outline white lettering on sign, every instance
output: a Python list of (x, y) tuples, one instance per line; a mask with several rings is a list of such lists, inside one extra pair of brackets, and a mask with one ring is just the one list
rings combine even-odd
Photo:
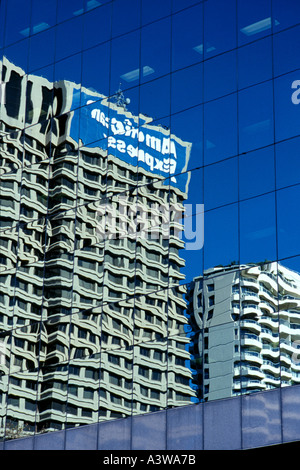
[(292, 89), (296, 89), (297, 90), (293, 92), (291, 97), (292, 103), (296, 105), (300, 103), (300, 80), (294, 80), (291, 87)]
[[(146, 130), (141, 130), (133, 126), (132, 122), (128, 118), (123, 121), (118, 121), (115, 117), (111, 118), (107, 117), (104, 112), (99, 109), (93, 109), (91, 112), (91, 117), (101, 124), (105, 129), (109, 129), (112, 135), (108, 136), (108, 147), (115, 149), (121, 153), (126, 153), (132, 158), (136, 158), (140, 161), (144, 162), (152, 171), (157, 170), (165, 173), (174, 174), (176, 170), (177, 158), (175, 142), (167, 137), (160, 138), (147, 133)], [(151, 150), (148, 152), (143, 149), (139, 148), (139, 143), (144, 143), (146, 147), (147, 147), (163, 155), (161, 156), (169, 155), (169, 158), (163, 158), (161, 160), (151, 154)], [(137, 145), (128, 144), (120, 138), (114, 136), (123, 136), (135, 140)], [(86, 104), (91, 104), (95, 101), (89, 100)]]

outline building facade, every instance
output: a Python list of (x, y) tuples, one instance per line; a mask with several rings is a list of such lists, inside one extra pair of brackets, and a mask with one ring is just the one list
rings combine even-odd
[(0, 436), (4, 444), (19, 438), (30, 438), (97, 424), (121, 426), (124, 420), (165, 415), (170, 411), (191, 414), (191, 410), (221, 406), (225, 399), (246, 403), (248, 397), (283, 396), (283, 390), (298, 390), (300, 367), (298, 363), (300, 263), (298, 205), (300, 184), (299, 145), (300, 128), (299, 99), (300, 76), (296, 46), (300, 37), (299, 7), (294, 0), (204, 0), (60, 0), (3, 0), (0, 5), (0, 379)]

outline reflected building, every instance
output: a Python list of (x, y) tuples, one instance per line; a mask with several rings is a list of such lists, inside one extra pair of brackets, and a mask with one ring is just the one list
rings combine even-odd
[(5, 58), (1, 64), (3, 88), (0, 120), (1, 180), (0, 224), (1, 236), (0, 278), (1, 286), (0, 318), (1, 324), (1, 435), (8, 438), (49, 431), (188, 404), (195, 399), (195, 392), (191, 387), (192, 372), (185, 328), (187, 324), (185, 289), (180, 283), (184, 277), (180, 271), (185, 264), (179, 253), (183, 246), (180, 217), (187, 194), (188, 179), (176, 179), (176, 164), (185, 166), (191, 145), (170, 134), (169, 129), (151, 122), (150, 118), (140, 115), (138, 119), (129, 112), (119, 94), (111, 99), (67, 81), (53, 83), (39, 75), (26, 75), (21, 69)]
[(300, 274), (275, 261), (252, 265), (236, 265), (214, 268), (205, 272), (203, 276), (193, 279), (189, 293), (189, 308), (194, 320), (194, 330), (197, 331), (193, 354), (202, 360), (194, 363), (197, 371), (195, 380), (199, 387), (200, 399), (205, 401), (272, 389), (300, 383), (299, 340), (300, 318)]

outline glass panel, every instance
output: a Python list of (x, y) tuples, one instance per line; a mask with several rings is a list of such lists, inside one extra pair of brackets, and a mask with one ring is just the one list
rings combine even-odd
[[(279, 331), (278, 300), (277, 263), (274, 263), (266, 263), (244, 269), (240, 273), (240, 280), (239, 285), (233, 286), (233, 299), (232, 303), (236, 303), (237, 294), (239, 294), (240, 300), (240, 322), (239, 320), (240, 334), (241, 362), (240, 365), (241, 387), (242, 394), (275, 388), (280, 386), (280, 364)], [(235, 310), (238, 314), (238, 307), (234, 307)]]
[(202, 28), (203, 18), (203, 5), (201, 4), (191, 8), (189, 8), (177, 14), (172, 17), (172, 70), (175, 70), (194, 64), (203, 60), (203, 32)]
[(300, 5), (296, 1), (296, 3), (292, 0), (272, 0), (272, 9), (274, 21), (274, 32), (287, 28), (293, 25), (298, 23), (299, 14), (300, 10)]
[(238, 162), (237, 157), (223, 162), (222, 162), (204, 167), (204, 202), (206, 211), (211, 209), (237, 201), (238, 197), (238, 168), (237, 164)]
[[(28, 62), (30, 42), (31, 39), (29, 38), (15, 44), (11, 45), (5, 47), (3, 51), (3, 56), (9, 61), (19, 67), (18, 72), (21, 76), (28, 72)], [(5, 64), (5, 58), (4, 61)], [(5, 72), (5, 67), (4, 70)]]
[(264, 2), (260, 2), (259, 0), (255, 0), (249, 4), (241, 0), (237, 0), (238, 20), (238, 35), (239, 44), (244, 44), (271, 34), (274, 23), (271, 18), (271, 1), (267, 0)]
[(299, 73), (295, 72), (290, 74), (285, 75), (282, 77), (275, 79), (274, 84), (274, 89), (275, 97), (274, 95), (275, 109), (275, 131), (276, 141), (287, 139), (294, 136), (299, 135), (299, 90), (300, 81), (299, 80)]
[(102, 314), (102, 335), (100, 381), (100, 396), (99, 421), (124, 417), (132, 414), (132, 385), (133, 363), (133, 329), (134, 299), (128, 299), (109, 304), (104, 304)]
[(274, 136), (273, 121), (273, 90), (270, 82), (262, 84), (239, 92), (239, 153), (241, 153), (273, 143)]
[(181, 111), (197, 104), (201, 104), (203, 100), (203, 91), (202, 87), (203, 79), (203, 64), (198, 64), (176, 72), (171, 75), (171, 106), (172, 114)]
[(85, 0), (64, 0), (64, 2), (57, 2), (57, 21), (60, 22), (78, 15), (82, 13), (83, 13), (83, 6), (85, 2)]
[(266, 38), (245, 46), (238, 49), (238, 84), (240, 89), (247, 87), (272, 78), (272, 42), (271, 38)]
[(210, 269), (219, 265), (223, 266), (237, 264), (239, 259), (238, 232), (238, 204), (233, 204), (224, 207), (209, 211), (204, 213), (204, 269)]
[[(140, 27), (140, 10), (141, 6), (140, 4), (140, 0), (129, 0), (125, 3), (121, 0), (117, 0), (113, 2), (112, 25), (112, 33), (113, 37), (118, 36), (138, 28)], [(123, 19), (126, 18), (126, 21)]]
[(120, 88), (123, 90), (138, 85), (140, 78), (140, 32), (134, 32), (113, 40), (112, 39), (111, 48), (111, 74), (110, 93), (113, 94), (117, 92)]
[(142, 25), (146, 24), (168, 15), (171, 13), (171, 0), (165, 0), (163, 3), (159, 0), (142, 0), (142, 6), (141, 4), (142, 14)]
[(12, 1), (6, 2), (6, 17), (5, 40), (5, 44), (7, 45), (17, 41), (23, 39), (29, 35), (30, 31), (30, 22), (31, 4), (31, 0), (14, 0)]
[(28, 68), (29, 72), (36, 70), (50, 64), (54, 63), (55, 41), (55, 30), (54, 28), (38, 34), (31, 37), (30, 40), (29, 55)]
[(168, 301), (168, 291), (166, 290), (156, 295), (135, 297), (135, 335), (134, 358), (133, 381), (133, 413), (138, 414), (151, 411), (156, 411), (166, 408), (167, 404), (167, 387), (166, 377), (167, 367), (166, 316)]
[(56, 42), (55, 59), (59, 60), (73, 54), (80, 52), (82, 48), (82, 16), (67, 21), (60, 24), (56, 27)]
[(140, 113), (146, 116), (150, 116), (156, 120), (170, 115), (170, 76), (167, 76), (141, 85), (140, 90)]
[(272, 260), (276, 259), (277, 251), (277, 242), (275, 210), (275, 199), (274, 192), (270, 194), (254, 198), (240, 203), (240, 259), (241, 263), (258, 263), (267, 260)]
[(278, 34), (274, 35), (274, 76), (283, 75), (281, 74), (295, 70), (299, 68), (299, 62), (297, 58), (292, 52), (293, 48), (299, 49), (300, 45), (300, 27), (298, 26), (282, 32)]
[(110, 57), (109, 55), (110, 51), (110, 43), (106, 43), (101, 45), (83, 52), (82, 57), (82, 86), (88, 90), (92, 92), (97, 92), (109, 97), (110, 89), (109, 77)]
[(55, 64), (54, 81), (57, 82), (56, 85), (57, 89), (59, 86), (59, 82), (63, 80), (70, 81), (77, 85), (76, 90), (80, 89), (81, 76), (82, 76), (81, 72), (82, 64), (81, 59), (81, 54), (77, 54), (65, 59), (60, 61)]
[(56, 12), (57, 2), (53, 2), (52, 0), (47, 0), (40, 3), (39, 0), (32, 0), (31, 9), (31, 26), (32, 34), (38, 33), (54, 25), (56, 21)]
[[(105, 6), (91, 10), (91, 11), (86, 13), (83, 17), (83, 49), (87, 49), (96, 45), (104, 42), (109, 40), (111, 35), (111, 13), (112, 5), (105, 5)], [(93, 2), (87, 2), (91, 4)], [(77, 35), (80, 37), (80, 34)]]
[(213, 101), (204, 105), (204, 160), (205, 164), (212, 163), (237, 154), (237, 98), (235, 94), (221, 99)]
[(299, 254), (299, 221), (297, 217), (295, 217), (296, 212), (297, 200), (300, 192), (300, 188), (297, 184), (297, 186), (278, 191), (277, 194), (277, 209), (278, 231), (278, 259), (282, 259), (286, 257), (297, 255)]
[[(232, 93), (236, 90), (237, 86), (236, 69), (236, 52), (234, 51), (209, 60), (204, 63), (204, 100), (207, 101)], [(220, 70), (222, 70), (222, 76), (220, 80)]]
[(153, 24), (144, 27), (141, 31), (141, 83), (145, 82), (166, 74), (170, 72), (171, 58), (170, 52), (171, 32), (171, 22), (170, 17), (156, 22)]
[(299, 153), (300, 139), (298, 138), (294, 138), (281, 143), (277, 144), (275, 148), (276, 156), (276, 184), (277, 188), (280, 188), (300, 183)]
[[(239, 161), (239, 191), (240, 199), (245, 199), (249, 197), (255, 196), (275, 190), (275, 176), (274, 153), (273, 145), (266, 148), (245, 154), (240, 156)], [(277, 171), (278, 178), (281, 178)]]
[(230, 0), (225, 3), (221, 0), (212, 0), (208, 2), (204, 2), (204, 39), (205, 43), (204, 52), (204, 57), (208, 58), (221, 53), (236, 48), (236, 0)]

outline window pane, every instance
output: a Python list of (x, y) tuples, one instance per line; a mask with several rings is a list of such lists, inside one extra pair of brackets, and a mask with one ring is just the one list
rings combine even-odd
[(6, 17), (5, 40), (5, 44), (7, 45), (29, 36), (30, 30), (30, 14), (31, 0), (13, 0), (6, 2)]
[(112, 36), (118, 36), (138, 28), (140, 27), (140, 0), (127, 0), (124, 4), (123, 0), (115, 0), (113, 3)]
[[(236, 51), (223, 54), (218, 57), (207, 60), (204, 64), (204, 100), (207, 101), (224, 96), (235, 91), (237, 87), (236, 76)], [(222, 71), (221, 77), (220, 75), (220, 71)]]
[(53, 28), (51, 29), (33, 36), (30, 38), (29, 61), (29, 72), (31, 72), (54, 62), (55, 40), (55, 31)]
[(171, 23), (169, 18), (144, 27), (141, 32), (141, 66), (142, 70), (141, 77), (141, 82), (148, 81), (170, 72), (170, 45)]
[(118, 90), (121, 84), (122, 90), (138, 85), (140, 80), (140, 32), (134, 32), (112, 40), (111, 49), (111, 82), (110, 93), (113, 94)]
[(230, 95), (230, 96), (210, 102), (204, 105), (204, 160), (205, 164), (214, 162), (237, 154), (237, 102), (236, 95)]
[(175, 72), (171, 75), (172, 85), (171, 89), (172, 91), (172, 113), (174, 113), (198, 104), (202, 103), (203, 99), (202, 85), (203, 77), (203, 64), (198, 64), (179, 71)]
[(236, 0), (228, 0), (225, 2), (222, 0), (212, 0), (204, 3), (204, 39), (205, 43), (204, 54), (205, 58), (211, 57), (225, 51), (227, 51), (236, 47)]
[(110, 59), (109, 55), (110, 51), (110, 42), (100, 45), (83, 52), (82, 57), (82, 85), (86, 88), (92, 91), (95, 91), (109, 97), (110, 88), (109, 87)]
[[(111, 36), (111, 4), (103, 6), (99, 8), (94, 9), (86, 13), (83, 17), (83, 49), (88, 49), (86, 48), (92, 47), (98, 44), (109, 40)], [(79, 28), (78, 33), (79, 38), (81, 30)]]
[(238, 204), (234, 204), (213, 210), (205, 212), (204, 217), (204, 270), (212, 268), (221, 265), (225, 266), (234, 263), (238, 263), (239, 258), (238, 235)]
[(281, 190), (277, 192), (277, 206), (278, 228), (278, 259), (279, 259), (300, 254), (299, 246), (300, 226), (299, 219), (296, 215), (298, 212), (298, 205), (300, 194), (300, 187), (298, 184), (297, 186)]
[(140, 114), (148, 115), (156, 120), (163, 117), (169, 116), (170, 112), (170, 75), (163, 77), (140, 86)]
[(286, 139), (300, 134), (299, 130), (300, 116), (299, 110), (300, 96), (299, 90), (300, 88), (300, 76), (298, 72), (294, 72), (276, 79), (274, 82), (275, 102), (275, 131), (276, 141)]
[(271, 38), (266, 38), (261, 40), (240, 48), (238, 50), (238, 74), (239, 88), (243, 88), (272, 78), (272, 43)]
[(62, 2), (57, 2), (57, 21), (60, 22), (78, 15), (79, 14), (83, 12), (83, 8), (84, 0), (65, 0)]
[(238, 24), (239, 44), (244, 44), (268, 35), (272, 34), (271, 7), (271, 0), (267, 0), (263, 2), (259, 0), (254, 0), (250, 3), (243, 0), (237, 0), (238, 18)]
[(239, 152), (242, 153), (257, 148), (273, 143), (273, 91), (271, 83), (265, 83), (240, 92), (239, 95)]
[(146, 24), (168, 15), (171, 13), (171, 0), (164, 0), (163, 2), (159, 0), (142, 0), (142, 25)]
[(203, 163), (203, 106), (201, 105), (186, 110), (171, 116), (171, 128), (172, 134), (174, 134), (185, 142), (191, 143), (191, 150), (188, 165), (188, 169), (192, 169), (201, 166)]
[(272, 0), (272, 9), (274, 21), (274, 32), (287, 28), (298, 23), (299, 23), (300, 7), (300, 3), (293, 0)]
[(273, 192), (272, 194), (258, 197), (240, 203), (240, 263), (259, 263), (268, 260), (275, 260), (277, 256), (275, 205), (275, 197)]
[(237, 168), (238, 158), (234, 158), (227, 161), (218, 163), (204, 167), (204, 198), (205, 210), (207, 210), (237, 201), (238, 197), (238, 173), (237, 175), (238, 166)]
[(241, 155), (239, 159), (239, 193), (240, 199), (256, 196), (260, 194), (266, 193), (275, 189), (275, 176), (274, 153), (273, 145), (263, 149)]
[(52, 0), (44, 0), (42, 3), (38, 0), (32, 0), (31, 11), (31, 31), (33, 35), (44, 30), (52, 26), (56, 23), (56, 8), (57, 2)]
[(59, 60), (73, 54), (80, 52), (82, 47), (82, 17), (78, 17), (58, 25), (56, 32), (56, 60)]
[(300, 183), (300, 167), (299, 163), (300, 151), (300, 138), (295, 138), (283, 142), (276, 145), (276, 178), (277, 188), (280, 188)]
[(283, 74), (294, 70), (299, 69), (299, 61), (295, 50), (299, 50), (300, 46), (300, 27), (298, 26), (290, 29), (286, 31), (281, 32), (278, 34), (274, 35), (274, 72), (275, 76)]
[(203, 21), (203, 5), (201, 4), (194, 7), (186, 9), (172, 17), (172, 69), (176, 70), (186, 66), (194, 64), (203, 60), (203, 31), (202, 27)]

